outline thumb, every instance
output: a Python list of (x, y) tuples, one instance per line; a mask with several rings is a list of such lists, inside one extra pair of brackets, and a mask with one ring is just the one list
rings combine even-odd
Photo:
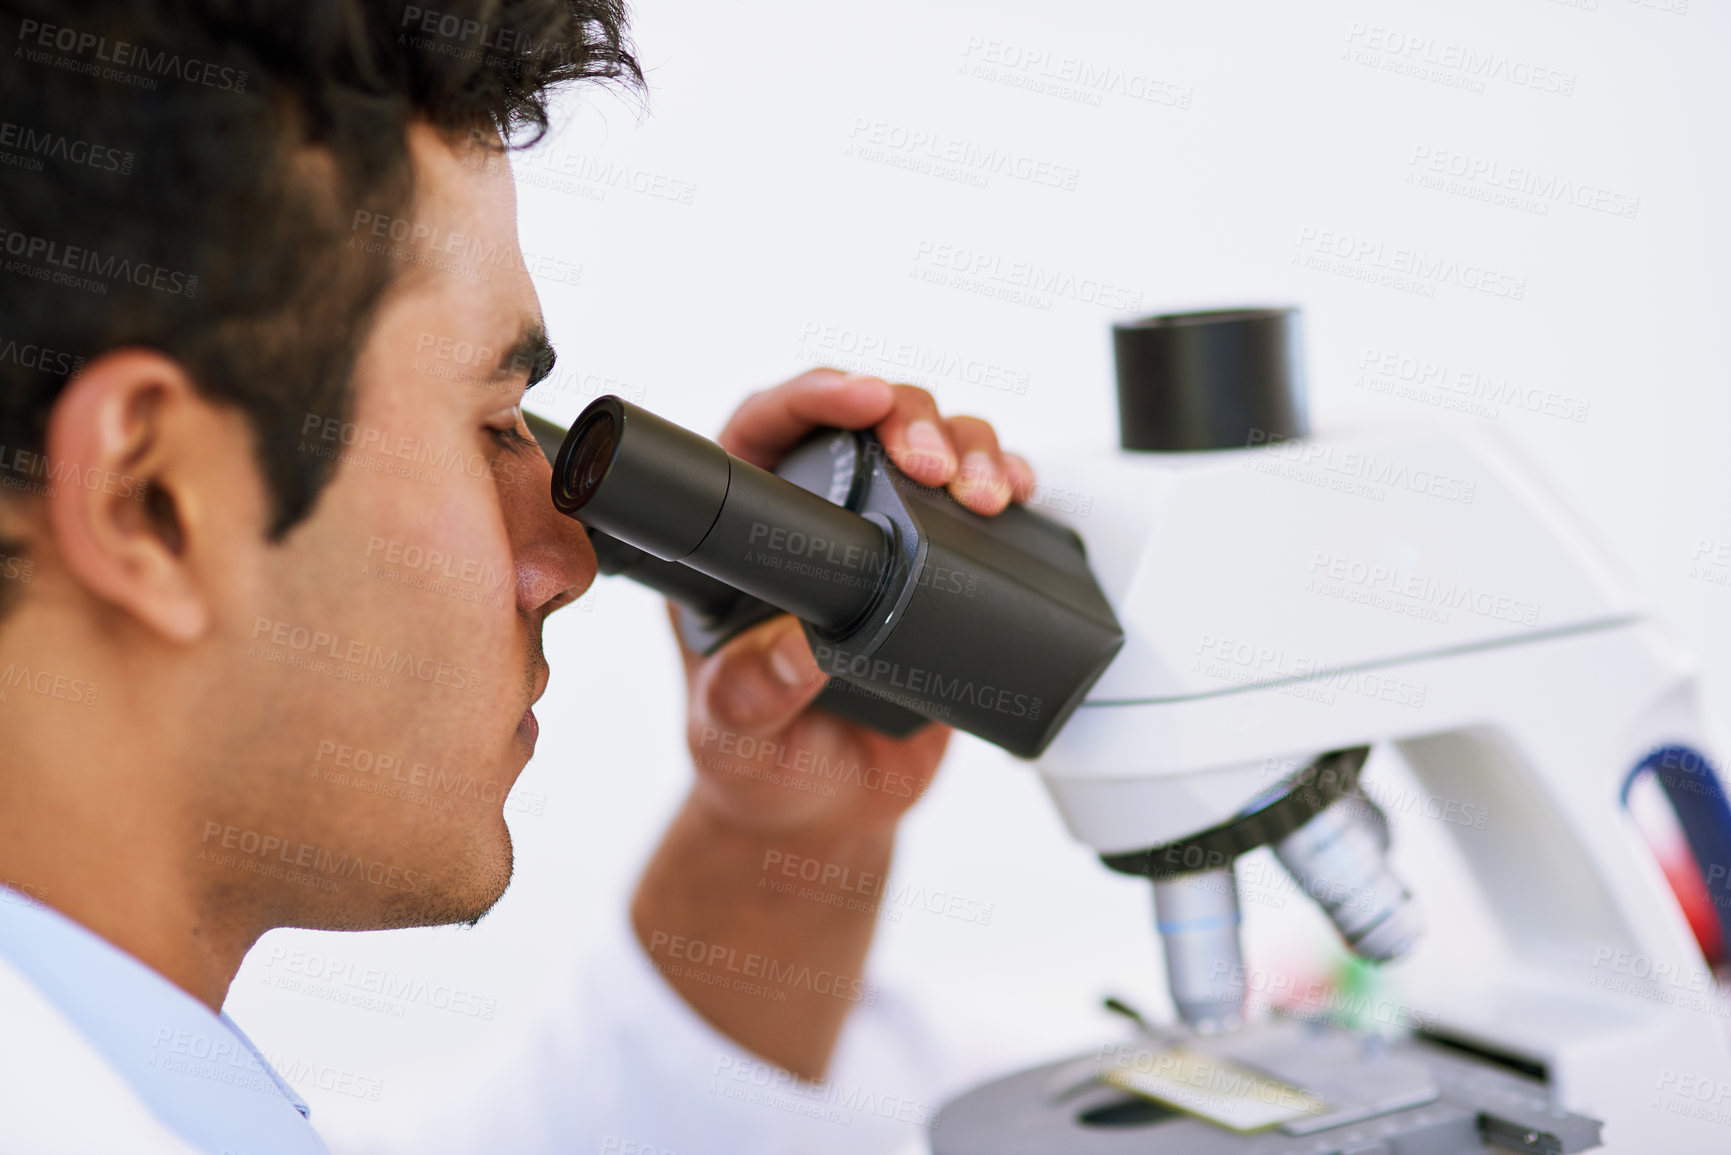
[(723, 729), (760, 736), (779, 732), (810, 704), (827, 682), (812, 655), (798, 620), (785, 614), (746, 631), (711, 656), (699, 668), (693, 690), (693, 719)]

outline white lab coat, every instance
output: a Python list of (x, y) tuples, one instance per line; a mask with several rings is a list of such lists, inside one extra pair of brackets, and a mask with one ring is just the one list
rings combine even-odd
[(977, 1065), (961, 1063), (934, 1039), (908, 1002), (879, 987), (876, 1003), (853, 1008), (825, 1083), (809, 1084), (744, 1050), (696, 1015), (661, 978), (622, 918), (575, 977), (563, 1005), (549, 1007), (529, 1048), (511, 1054), (479, 1082), (472, 1100), (453, 1104), (420, 1135), (360, 1152), (333, 1145), (335, 1155), (469, 1155), (483, 1150), (535, 1155), (599, 1152), (603, 1155), (814, 1155), (901, 1155), (928, 1150), (926, 1132), (945, 1095), (979, 1071)]
[[(419, 1135), (391, 1135), (371, 1150), (392, 1155), (554, 1155), (579, 1151), (618, 1155), (809, 1155), (899, 1155), (926, 1150), (926, 1131), (945, 1096), (982, 1072), (945, 1052), (906, 1003), (881, 987), (875, 1004), (854, 1007), (826, 1083), (809, 1084), (743, 1050), (698, 1017), (661, 978), (621, 915), (594, 957), (573, 978), (564, 1003), (546, 1008), (542, 1026), (526, 1048), (514, 1049), (467, 1101), (450, 1103)], [(248, 1155), (248, 1151), (205, 1150), (165, 1124), (105, 1047), (82, 1029), (0, 951), (0, 1155)], [(98, 960), (110, 968), (100, 990), (76, 982), (69, 990), (104, 1024), (103, 998), (128, 998), (168, 1023), (177, 1012), (198, 1032), (225, 1039), (229, 1026), (139, 962), (47, 910), (14, 901), (0, 910), (15, 933), (53, 945), (57, 973), (81, 973)], [(201, 1120), (225, 1110), (256, 1122), (241, 1129), (274, 1149), (311, 1149), (319, 1145), (282, 1095), (241, 1090), (228, 1080), (191, 1078), (175, 1087), (198, 1097), (191, 1108)], [(263, 1058), (236, 1032), (237, 1052), (250, 1063)], [(339, 1145), (336, 1155), (360, 1155)]]

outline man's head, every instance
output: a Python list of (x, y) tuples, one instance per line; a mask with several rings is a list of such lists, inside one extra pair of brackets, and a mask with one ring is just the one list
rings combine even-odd
[(577, 77), (640, 81), (617, 0), (438, 0), (426, 6), (344, 0), (97, 3), (70, 16), (46, 0), (0, 0), (8, 61), (0, 80), (0, 358), (0, 739), (18, 754), (0, 773), (0, 812), (30, 816), (5, 828), (18, 863), (44, 862), (91, 830), (132, 838), (139, 869), (170, 890), (190, 878), (198, 917), (233, 927), (405, 925), (476, 918), (502, 893), (511, 865), (502, 801), (533, 744), (525, 709), (546, 683), (538, 636), (544, 615), (580, 594), (595, 570), (580, 528), (552, 512), (545, 459), (523, 436), (516, 406), (524, 388), (552, 366), (537, 299), (519, 250), (504, 140), (545, 125), (548, 87)]

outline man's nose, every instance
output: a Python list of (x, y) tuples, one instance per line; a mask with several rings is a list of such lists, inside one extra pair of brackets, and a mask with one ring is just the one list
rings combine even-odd
[(529, 448), (522, 453), (500, 459), (502, 497), (515, 564), (518, 609), (543, 616), (577, 599), (593, 582), (597, 574), (597, 558), (582, 524), (557, 512), (551, 497), (551, 467), (545, 454)]

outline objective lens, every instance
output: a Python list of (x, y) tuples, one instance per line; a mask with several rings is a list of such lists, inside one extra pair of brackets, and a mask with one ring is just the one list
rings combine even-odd
[(1179, 1018), (1199, 1034), (1210, 1035), (1233, 1030), (1242, 1025), (1245, 981), (1239, 935), (1241, 917), (1234, 869), (1230, 864), (1221, 868), (1154, 880), (1156, 919), (1164, 950), (1169, 988)]
[(1404, 884), (1390, 872), (1385, 857), (1389, 842), (1387, 818), (1369, 798), (1361, 794), (1346, 795), (1274, 846), (1276, 856), (1334, 924), (1350, 948), (1361, 957), (1375, 961), (1388, 961), (1408, 954), (1423, 932), (1423, 922), (1416, 904)]

